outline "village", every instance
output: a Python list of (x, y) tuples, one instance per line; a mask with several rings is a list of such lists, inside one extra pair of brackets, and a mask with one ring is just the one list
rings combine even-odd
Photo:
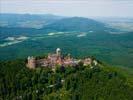
[(56, 66), (61, 66), (66, 67), (73, 66), (77, 66), (81, 63), (84, 65), (82, 66), (87, 66), (92, 65), (92, 64), (96, 66), (97, 65), (97, 61), (95, 60), (90, 59), (92, 58), (79, 59), (75, 59), (68, 54), (68, 55), (64, 57), (61, 52), (61, 50), (62, 49), (58, 48), (56, 49), (56, 53), (50, 54), (50, 52), (46, 58), (38, 59), (34, 58), (36, 57), (30, 56), (27, 58), (27, 62), (26, 66), (30, 69), (34, 69), (38, 67), (45, 67), (52, 68), (52, 70), (55, 70)]

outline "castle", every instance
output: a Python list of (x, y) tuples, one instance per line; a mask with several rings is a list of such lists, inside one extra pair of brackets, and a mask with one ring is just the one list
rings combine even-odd
[(93, 62), (96, 66), (97, 62), (95, 61), (96, 62), (92, 61), (92, 60), (91, 58), (79, 59), (75, 59), (70, 56), (70, 54), (69, 54), (65, 57), (61, 54), (61, 50), (62, 49), (58, 48), (56, 49), (56, 53), (52, 54), (47, 54), (49, 55), (45, 58), (40, 59), (36, 59), (36, 58), (32, 56), (31, 58), (30, 56), (26, 59), (28, 60), (27, 65), (28, 68), (33, 69), (37, 67), (48, 67), (54, 69), (56, 69), (54, 68), (58, 65), (59, 66), (69, 67), (67, 66), (75, 66), (79, 65), (80, 62), (82, 62), (84, 66), (91, 65)]

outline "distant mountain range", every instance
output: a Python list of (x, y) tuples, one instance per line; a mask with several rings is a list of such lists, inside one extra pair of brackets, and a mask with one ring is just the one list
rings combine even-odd
[(0, 14), (0, 27), (7, 27), (11, 28), (15, 27), (20, 28), (32, 28), (47, 30), (61, 31), (83, 31), (98, 30), (102, 30), (107, 29), (103, 23), (90, 19), (81, 17), (65, 17), (53, 15), (48, 14), (44, 15), (38, 15), (22, 14)]
[(62, 31), (83, 31), (98, 30), (109, 30), (129, 32), (133, 31), (133, 18), (118, 18), (106, 17), (108, 18), (101, 17), (99, 18), (95, 17), (91, 19), (82, 17), (71, 17), (59, 16), (51, 14), (15, 14), (5, 13), (1, 13), (0, 16), (0, 27), (16, 28), (32, 28), (44, 30)]
[(48, 14), (41, 15), (29, 14), (0, 14), (0, 26), (3, 27), (16, 27), (31, 28), (41, 28), (45, 25), (52, 23), (65, 17), (59, 16)]

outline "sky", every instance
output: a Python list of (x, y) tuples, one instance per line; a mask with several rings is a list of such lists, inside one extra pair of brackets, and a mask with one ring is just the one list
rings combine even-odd
[(88, 17), (92, 16), (101, 17), (133, 17), (133, 0), (0, 0), (0, 13), (20, 13), (25, 14), (23, 13), (36, 14), (53, 14), (65, 16), (75, 16)]

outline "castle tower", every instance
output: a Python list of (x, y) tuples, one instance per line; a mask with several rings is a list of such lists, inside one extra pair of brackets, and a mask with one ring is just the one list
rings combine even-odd
[(71, 60), (71, 57), (70, 52), (67, 56), (67, 59), (70, 60)]
[(36, 66), (36, 60), (33, 56), (31, 57), (29, 56), (27, 60), (28, 60), (27, 67), (31, 69), (34, 69)]
[(57, 56), (60, 56), (61, 54), (61, 49), (59, 48), (57, 48), (56, 51)]

